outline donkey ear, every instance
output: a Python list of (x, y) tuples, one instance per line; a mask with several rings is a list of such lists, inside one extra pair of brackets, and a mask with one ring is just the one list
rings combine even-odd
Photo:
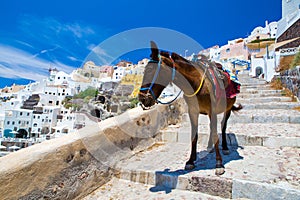
[(159, 51), (157, 46), (155, 42), (154, 41), (150, 41), (151, 49), (151, 55), (150, 56), (152, 60), (158, 61), (159, 60), (158, 55), (159, 55)]

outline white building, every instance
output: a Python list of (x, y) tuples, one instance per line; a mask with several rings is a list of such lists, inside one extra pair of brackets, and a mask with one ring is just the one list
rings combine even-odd
[(115, 66), (114, 69), (114, 71), (112, 79), (113, 82), (117, 82), (121, 81), (121, 80), (126, 74), (126, 67), (121, 67)]
[(60, 113), (60, 107), (52, 106), (43, 106), (37, 105), (39, 106), (35, 106), (34, 109), (32, 119), (32, 137), (36, 137), (38, 138), (42, 136), (43, 134), (44, 136), (47, 134), (53, 134), (54, 131), (51, 129), (57, 125), (57, 117)]
[(21, 109), (17, 109), (13, 110), (6, 110), (5, 112), (4, 129), (3, 127), (4, 136), (9, 137), (13, 137), (26, 138), (30, 136), (31, 135), (29, 135), (31, 131), (32, 123), (33, 110)]

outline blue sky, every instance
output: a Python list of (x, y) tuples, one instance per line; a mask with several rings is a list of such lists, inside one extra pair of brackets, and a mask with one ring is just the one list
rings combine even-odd
[[(122, 32), (143, 27), (157, 27), (175, 31), (191, 38), (205, 48), (215, 45), (224, 45), (229, 40), (247, 36), (256, 26), (264, 26), (266, 19), (270, 22), (277, 21), (281, 18), (281, 0), (264, 0), (240, 1), (236, 0), (218, 1), (206, 1), (194, 0), (182, 1), (176, 0), (170, 1), (160, 0), (144, 1), (140, 0), (120, 1), (87, 0), (83, 1), (53, 0), (49, 1), (33, 0), (2, 0), (0, 6), (0, 87), (15, 83), (25, 83), (29, 80), (39, 80), (48, 75), (48, 67), (55, 67), (69, 73), (75, 68), (80, 67), (89, 56), (91, 51), (97, 49), (100, 54), (111, 58), (111, 52), (119, 48), (120, 43), (112, 43), (109, 50), (100, 48), (104, 41)], [(137, 51), (137, 54), (127, 54), (122, 57), (134, 62), (150, 55), (148, 51)], [(178, 42), (179, 48), (169, 49), (181, 54), (186, 50), (193, 48)], [(150, 34), (144, 34), (143, 40), (153, 40)], [(192, 53), (192, 49), (187, 52)]]

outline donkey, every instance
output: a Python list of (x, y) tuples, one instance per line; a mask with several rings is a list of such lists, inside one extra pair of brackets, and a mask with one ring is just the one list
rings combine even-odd
[(185, 166), (185, 170), (191, 170), (195, 168), (195, 163), (197, 156), (198, 122), (199, 113), (200, 114), (208, 115), (210, 120), (210, 136), (208, 148), (212, 148), (213, 143), (214, 144), (216, 155), (216, 174), (221, 175), (225, 172), (225, 168), (222, 162), (222, 158), (219, 149), (219, 141), (217, 131), (217, 114), (224, 113), (224, 116), (222, 122), (222, 149), (224, 154), (229, 154), (229, 151), (226, 140), (226, 133), (227, 121), (230, 117), (231, 111), (238, 111), (242, 109), (241, 105), (235, 107), (236, 97), (230, 98), (224, 97), (223, 99), (218, 97), (216, 90), (220, 91), (225, 93), (225, 89), (216, 86), (220, 81), (218, 76), (211, 76), (212, 70), (211, 66), (215, 64), (206, 60), (195, 63), (187, 60), (175, 53), (170, 56), (168, 52), (160, 52), (156, 44), (151, 40), (151, 59), (146, 66), (141, 88), (138, 97), (143, 109), (147, 109), (154, 105), (165, 87), (171, 82), (178, 86), (184, 93), (184, 98), (188, 106), (188, 113), (190, 118), (191, 128), (191, 152), (190, 157)]

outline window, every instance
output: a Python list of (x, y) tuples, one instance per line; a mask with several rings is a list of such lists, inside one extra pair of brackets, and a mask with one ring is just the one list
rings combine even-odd
[(18, 124), (21, 124), (21, 121), (18, 121)]
[(33, 127), (37, 127), (37, 123), (35, 123), (34, 122)]
[(226, 51), (226, 53), (229, 53), (230, 52), (230, 48), (227, 48)]
[(29, 114), (31, 113), (27, 113), (27, 116), (31, 115)]
[(20, 116), (24, 115), (22, 114), (24, 113), (20, 112)]
[(11, 124), (10, 123), (10, 121), (7, 121), (7, 125)]
[(60, 79), (60, 77), (57, 78)]
[(49, 100), (49, 104), (52, 104), (54, 102), (50, 101)]
[(16, 124), (14, 123), (16, 122), (12, 121), (12, 125)]

